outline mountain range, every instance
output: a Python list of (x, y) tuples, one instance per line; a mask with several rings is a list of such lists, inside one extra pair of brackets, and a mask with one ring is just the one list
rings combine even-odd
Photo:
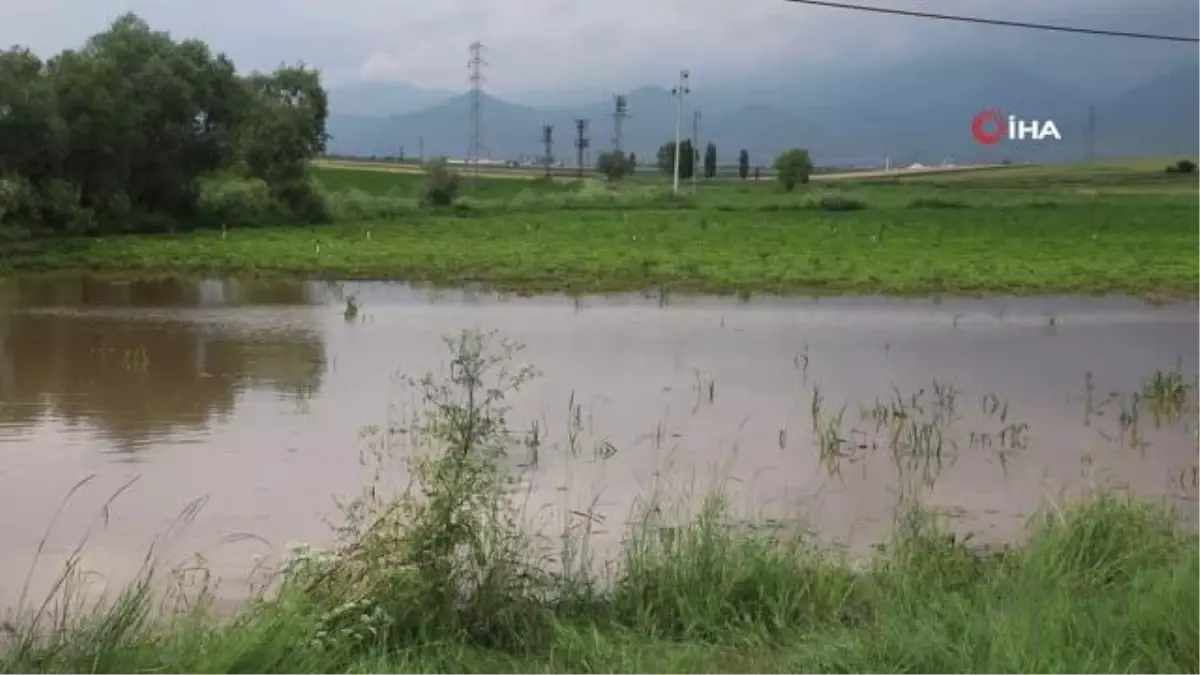
[[(735, 161), (738, 149), (747, 149), (754, 164), (768, 165), (779, 150), (805, 146), (821, 164), (864, 165), (958, 162), (1057, 161), (1083, 158), (1089, 150), (1089, 137), (1096, 157), (1195, 155), (1200, 144), (1200, 62), (1194, 56), (1122, 93), (1101, 93), (1002, 62), (931, 58), (891, 64), (868, 71), (842, 72), (753, 89), (734, 87), (693, 92), (685, 98), (683, 136), (691, 136), (694, 110), (699, 110), (699, 141), (715, 143), (722, 163)], [(345, 155), (467, 157), (470, 141), (471, 95), (423, 89), (405, 84), (361, 83), (330, 88), (329, 153)], [(537, 106), (518, 103), (485, 93), (481, 94), (483, 155), (502, 160), (542, 155), (541, 126), (554, 124), (554, 155), (570, 167), (576, 164), (574, 119), (589, 119), (589, 161), (613, 144), (613, 100), (597, 95), (592, 104), (579, 104), (590, 92), (564, 93), (565, 105), (553, 105), (553, 92), (533, 92), (516, 98), (544, 103)], [(674, 137), (678, 106), (669, 89), (647, 86), (626, 93), (630, 115), (623, 123), (622, 147), (649, 161), (662, 143)], [(979, 146), (970, 135), (971, 117), (989, 107), (1024, 120), (1053, 120), (1063, 136), (1059, 141), (1004, 141), (995, 146)]]

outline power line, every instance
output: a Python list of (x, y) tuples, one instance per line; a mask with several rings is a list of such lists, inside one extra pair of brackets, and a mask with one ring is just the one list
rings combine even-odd
[(1096, 29), (1035, 23), (942, 14), (890, 8), (865, 6), (826, 0), (786, 0), (793, 3), (884, 14), (989, 25), (1023, 28), (1082, 34), (1187, 43), (1200, 43), (1200, 38)]

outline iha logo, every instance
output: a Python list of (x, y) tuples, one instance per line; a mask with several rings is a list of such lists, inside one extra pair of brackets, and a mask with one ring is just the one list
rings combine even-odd
[(989, 109), (980, 112), (972, 119), (971, 132), (977, 142), (984, 145), (997, 145), (1002, 139), (1015, 140), (1025, 140), (1030, 139), (1039, 141), (1047, 139), (1062, 140), (1062, 137), (1054, 121), (1050, 120), (1043, 121), (1018, 119), (1015, 115), (1004, 116), (999, 110)]

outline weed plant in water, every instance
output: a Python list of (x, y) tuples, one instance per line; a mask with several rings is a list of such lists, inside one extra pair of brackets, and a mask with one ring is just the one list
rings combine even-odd
[[(720, 491), (708, 496), (695, 519), (675, 520), (662, 502), (647, 505), (632, 521), (615, 569), (599, 576), (585, 563), (587, 527), (565, 530), (561, 547), (549, 550), (524, 530), (509, 453), (521, 451), (523, 439), (508, 431), (506, 397), (533, 378), (533, 368), (512, 363), (518, 349), (489, 334), (466, 332), (452, 338), (447, 376), (409, 380), (424, 407), (411, 421), (383, 433), (412, 439), (411, 487), (392, 494), (371, 488), (348, 505), (337, 545), (326, 553), (299, 546), (285, 563), (275, 593), (252, 599), (236, 616), (219, 621), (203, 603), (164, 620), (153, 616), (152, 571), (114, 602), (64, 616), (47, 632), (15, 617), (0, 638), (0, 672), (542, 672), (1129, 672), (1196, 672), (1200, 656), (1200, 554), (1195, 533), (1181, 533), (1173, 513), (1112, 494), (1099, 494), (1075, 506), (1052, 505), (1032, 520), (1026, 541), (1004, 550), (983, 550), (948, 534), (941, 522), (913, 500), (898, 511), (894, 536), (878, 555), (857, 562), (815, 546), (801, 525), (757, 529), (733, 520)], [(932, 401), (900, 396), (876, 408), (901, 427), (948, 412), (957, 393), (938, 385)], [(814, 395), (814, 432), (832, 421)], [(572, 400), (568, 415), (581, 416)]]

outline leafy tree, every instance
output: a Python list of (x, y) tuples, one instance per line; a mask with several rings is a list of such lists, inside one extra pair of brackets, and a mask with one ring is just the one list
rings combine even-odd
[[(684, 140), (680, 145), (680, 156), (679, 175), (680, 179), (690, 179), (698, 161), (698, 150), (693, 148), (690, 140)], [(674, 175), (675, 144), (673, 140), (661, 145), (657, 153), (657, 165), (665, 174)]]
[(798, 148), (784, 151), (777, 156), (774, 165), (780, 183), (786, 190), (791, 191), (799, 183), (807, 183), (812, 172), (813, 166), (807, 150)]
[(610, 180), (618, 180), (631, 173), (634, 167), (630, 158), (625, 155), (623, 151), (617, 150), (602, 152), (597, 159), (597, 171), (603, 174)]
[(739, 165), (738, 172), (739, 177), (743, 180), (747, 179), (750, 171), (750, 166), (748, 150), (742, 149), (739, 153), (739, 159), (738, 161)]
[(630, 151), (628, 160), (631, 170), (631, 172), (636, 170), (637, 164), (637, 158), (636, 153)]
[(704, 175), (707, 180), (715, 177), (717, 169), (717, 153), (715, 144), (709, 142), (706, 147), (704, 158)]
[[(255, 213), (276, 213), (277, 217), (313, 222), (329, 218), (322, 198), (314, 189), (307, 172), (308, 161), (325, 150), (327, 99), (316, 72), (302, 66), (283, 67), (270, 74), (238, 75), (233, 63), (198, 40), (175, 41), (132, 14), (125, 14), (77, 50), (67, 50), (43, 63), (28, 50), (13, 48), (0, 55), (0, 224), (41, 234), (162, 230), (179, 226), (220, 226), (218, 214), (204, 209), (218, 202), (224, 215), (248, 198), (255, 204)], [(260, 188), (209, 190), (210, 200), (200, 199), (207, 183), (257, 180), (283, 209), (262, 209)]]

